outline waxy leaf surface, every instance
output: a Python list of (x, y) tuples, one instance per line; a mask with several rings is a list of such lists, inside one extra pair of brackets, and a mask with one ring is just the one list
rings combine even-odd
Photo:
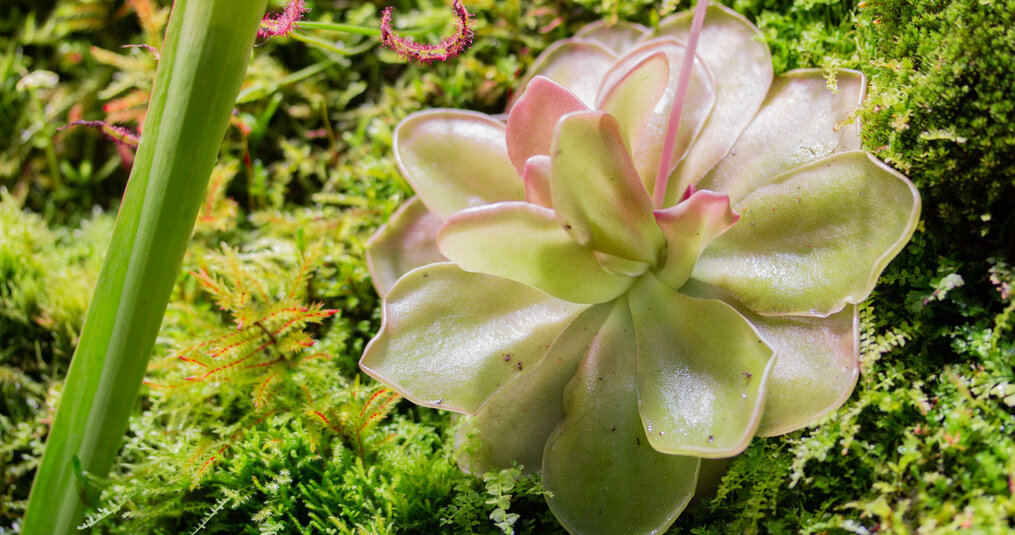
[(731, 227), (740, 217), (730, 209), (729, 198), (723, 194), (702, 190), (694, 193), (687, 199), (672, 207), (654, 212), (657, 221), (666, 238), (667, 244), (667, 254), (665, 263), (655, 274), (658, 279), (672, 289), (677, 290), (687, 281), (701, 253), (709, 243)]
[(637, 388), (641, 415), (649, 441), (656, 450), (666, 453), (716, 458), (731, 456), (743, 450), (753, 436), (761, 417), (768, 374), (774, 362), (773, 352), (748, 322), (731, 307), (719, 301), (693, 298), (673, 291), (651, 276), (644, 276), (637, 282), (628, 295), (637, 336), (638, 355)]
[(572, 112), (589, 110), (571, 91), (544, 76), (536, 76), (529, 83), (521, 97), (512, 108), (507, 120), (506, 133), (508, 152), (513, 163), (521, 175), (528, 159), (535, 155), (550, 155), (552, 138), (557, 121), (563, 116)]
[(860, 149), (860, 141), (855, 125), (845, 125), (860, 104), (864, 95), (865, 81), (863, 75), (855, 71), (839, 71), (837, 75), (838, 86), (837, 93), (829, 89), (822, 69), (793, 70), (776, 78), (761, 109), (724, 159), (697, 186), (729, 194), (734, 204), (781, 173), (815, 161), (835, 152)]
[(494, 469), (510, 468), (513, 462), (523, 465), (526, 471), (541, 471), (543, 452), (547, 439), (564, 417), (563, 397), (565, 388), (575, 374), (590, 345), (602, 326), (612, 308), (612, 304), (606, 303), (589, 308), (576, 318), (556, 340), (541, 363), (529, 366), (512, 356), (506, 361), (524, 369), (516, 380), (493, 396), (462, 429), (458, 437), (460, 445), (469, 440), (467, 454), (459, 463), (476, 475)]
[[(585, 105), (591, 108), (595, 104), (595, 100), (602, 78), (616, 60), (616, 54), (597, 42), (578, 38), (560, 40), (549, 47), (536, 59), (519, 87), (524, 89), (534, 76), (544, 76), (564, 86), (580, 98)], [(517, 100), (517, 98), (508, 105), (509, 111)]]
[[(598, 100), (601, 104), (611, 89), (645, 58), (660, 52), (665, 54), (669, 63), (669, 79), (662, 97), (656, 102), (632, 150), (636, 169), (650, 194), (654, 186), (672, 107), (677, 88), (680, 68), (686, 49), (682, 43), (672, 39), (665, 38), (650, 41), (628, 51), (624, 57), (620, 58), (605, 76)], [(673, 167), (681, 160), (704, 125), (715, 103), (715, 86), (711, 74), (703, 62), (696, 58), (683, 106), (674, 149)]]
[(413, 114), (400, 123), (395, 133), (394, 147), (399, 167), (427, 208), (443, 219), (467, 207), (502, 201), (524, 199), (524, 188), (520, 175), (516, 172), (509, 159), (505, 139), (505, 128), (503, 124), (483, 114), (457, 110), (432, 110)]
[(854, 151), (836, 154), (776, 177), (738, 202), (735, 208), (741, 218), (731, 229), (711, 243), (698, 260), (692, 276), (697, 279), (724, 288), (753, 311), (765, 315), (802, 315), (825, 316), (840, 310), (848, 303), (858, 303), (869, 295), (881, 271), (906, 243), (915, 229), (920, 209), (919, 196), (912, 184), (901, 175), (865, 152)]
[(547, 441), (543, 457), (543, 483), (554, 495), (546, 499), (558, 520), (572, 533), (585, 535), (640, 534), (658, 533), (671, 524), (693, 495), (700, 460), (696, 458), (661, 454), (649, 444), (638, 413), (638, 400), (635, 392), (636, 338), (626, 299), (622, 298), (615, 303), (608, 319), (588, 349), (588, 353), (565, 393), (565, 419)]
[[(671, 176), (665, 206), (673, 206), (687, 186), (695, 184), (718, 162), (724, 157), (759, 109), (772, 83), (773, 75), (770, 53), (761, 32), (741, 15), (724, 6), (714, 4), (709, 6), (696, 53), (708, 68), (715, 82), (716, 102), (694, 144)], [(651, 37), (674, 37), (685, 42), (689, 35), (693, 13), (688, 11), (663, 19)]]
[[(400, 278), (385, 299), (383, 324), (380, 331), (365, 350), (359, 365), (365, 372), (384, 381), (401, 394), (417, 404), (472, 414), (492, 395), (515, 379), (521, 373), (516, 366), (517, 361), (538, 364), (554, 340), (586, 306), (561, 301), (522, 284), (488, 275), (467, 272), (450, 263), (437, 263), (417, 269)], [(503, 358), (509, 354), (516, 360), (513, 364)]]
[(401, 206), (367, 243), (366, 258), (374, 285), (380, 296), (384, 297), (397, 280), (403, 275), (414, 269), (431, 263), (448, 261), (437, 249), (436, 237), (443, 223), (441, 219), (425, 207), (418, 197), (414, 197)]
[(577, 243), (596, 250), (631, 260), (653, 263), (663, 242), (663, 236), (652, 215), (651, 199), (637, 176), (622, 138), (617, 121), (605, 112), (578, 112), (564, 117), (558, 124), (553, 146), (551, 178), (551, 188), (554, 208), (559, 222)]
[(625, 21), (612, 22), (604, 20), (600, 20), (589, 24), (580, 29), (574, 37), (595, 41), (616, 53), (620, 54), (632, 46), (637, 41), (649, 33), (649, 29), (642, 25)]
[(438, 246), (442, 253), (465, 270), (493, 275), (526, 284), (556, 297), (575, 303), (599, 303), (615, 298), (626, 290), (633, 282), (629, 277), (609, 273), (600, 266), (592, 251), (575, 243), (556, 221), (552, 210), (525, 202), (509, 202), (465, 210), (448, 219), (438, 238)]

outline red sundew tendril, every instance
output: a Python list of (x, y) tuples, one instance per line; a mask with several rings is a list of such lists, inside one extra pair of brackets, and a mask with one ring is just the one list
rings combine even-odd
[(269, 38), (275, 36), (285, 36), (291, 34), (296, 28), (297, 23), (302, 20), (305, 14), (310, 11), (304, 0), (290, 0), (285, 6), (282, 12), (278, 13), (270, 13), (264, 16), (260, 24), (257, 36), (259, 38)]
[(461, 0), (454, 0), (452, 8), (456, 18), (455, 22), (456, 32), (435, 45), (419, 43), (409, 38), (399, 36), (393, 30), (391, 24), (391, 17), (394, 7), (387, 7), (383, 12), (381, 20), (381, 44), (409, 61), (415, 61), (427, 65), (440, 61), (445, 61), (456, 56), (470, 47), (473, 41), (474, 33), (471, 27), (471, 20), (472, 16), (465, 8)]

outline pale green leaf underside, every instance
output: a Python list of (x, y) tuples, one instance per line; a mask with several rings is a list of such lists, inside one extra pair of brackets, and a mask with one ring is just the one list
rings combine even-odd
[(443, 222), (437, 215), (429, 211), (417, 197), (413, 197), (403, 204), (379, 230), (371, 238), (366, 246), (366, 258), (374, 285), (379, 295), (384, 297), (400, 276), (418, 267), (432, 263), (448, 261), (440, 253), (436, 245), (436, 238)]
[(774, 362), (773, 352), (746, 320), (731, 307), (717, 300), (698, 299), (675, 292), (647, 274), (629, 292), (631, 311), (637, 333), (638, 356), (637, 387), (641, 416), (649, 439), (655, 449), (667, 453), (715, 458), (735, 455), (745, 448), (753, 436), (761, 417), (768, 374)]
[(638, 404), (634, 386), (636, 343), (634, 327), (624, 298), (617, 301), (565, 394), (565, 419), (549, 438), (543, 457), (543, 483), (554, 495), (546, 499), (556, 517), (570, 533), (586, 535), (645, 534), (663, 532), (684, 508), (693, 494), (700, 460), (696, 458), (661, 454), (650, 446), (638, 414)]
[(483, 114), (459, 110), (431, 110), (412, 114), (399, 124), (394, 136), (394, 149), (400, 169), (426, 207), (443, 219), (467, 207), (502, 201), (524, 199), (524, 187), (521, 178), (508, 157), (503, 124)]
[(576, 244), (559, 225), (552, 210), (526, 202), (507, 202), (464, 210), (447, 221), (438, 238), (438, 247), (442, 253), (466, 271), (484, 273), (516, 281), (573, 303), (596, 303), (608, 301), (623, 293), (634, 281), (629, 277), (609, 273), (600, 266), (592, 250)]
[[(541, 363), (524, 368), (518, 379), (494, 395), (460, 431), (457, 440), (460, 452), (465, 445), (459, 464), (476, 475), (494, 469), (510, 468), (515, 462), (523, 466), (526, 471), (537, 472), (541, 470), (544, 446), (551, 433), (564, 418), (563, 397), (565, 387), (574, 376), (590, 344), (599, 331), (613, 306), (608, 303), (590, 308), (577, 317), (556, 340)], [(513, 356), (506, 362), (515, 362)]]
[(359, 365), (365, 372), (387, 384), (416, 404), (474, 414), (492, 395), (519, 376), (518, 364), (534, 365), (540, 362), (555, 339), (586, 306), (561, 301), (522, 284), (488, 275), (467, 272), (450, 263), (437, 263), (417, 269), (400, 278), (385, 299), (383, 324), (380, 331), (365, 350)]
[(743, 198), (735, 207), (741, 218), (731, 229), (711, 243), (699, 259), (692, 276), (697, 279), (724, 288), (754, 312), (765, 315), (801, 315), (824, 316), (839, 311), (848, 303), (859, 303), (870, 294), (881, 271), (908, 241), (916, 227), (920, 208), (919, 195), (909, 180), (863, 151), (839, 153), (774, 178), (766, 185)]
[(637, 176), (615, 118), (605, 112), (579, 112), (567, 115), (558, 122), (551, 158), (551, 193), (558, 221), (577, 243), (618, 257), (650, 263), (654, 262), (664, 239), (653, 218), (651, 199)]

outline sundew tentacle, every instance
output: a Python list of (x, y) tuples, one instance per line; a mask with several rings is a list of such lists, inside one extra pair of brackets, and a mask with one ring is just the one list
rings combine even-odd
[(391, 17), (394, 7), (387, 7), (383, 12), (381, 20), (381, 44), (410, 61), (417, 61), (422, 64), (429, 65), (435, 62), (449, 60), (470, 47), (473, 41), (474, 33), (471, 27), (471, 15), (460, 0), (454, 0), (452, 8), (455, 15), (455, 22), (456, 30), (452, 35), (435, 44), (419, 43), (409, 38), (399, 36), (393, 30), (391, 24)]

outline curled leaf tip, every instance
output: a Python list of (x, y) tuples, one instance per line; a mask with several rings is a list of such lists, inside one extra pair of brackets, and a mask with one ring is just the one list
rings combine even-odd
[(455, 33), (436, 44), (419, 43), (409, 38), (400, 36), (392, 30), (391, 17), (394, 7), (385, 8), (382, 15), (380, 27), (381, 33), (381, 44), (411, 62), (415, 61), (427, 65), (441, 61), (446, 61), (456, 56), (470, 47), (473, 41), (474, 35), (471, 25), (472, 16), (466, 9), (460, 0), (455, 0), (452, 7), (455, 17)]

